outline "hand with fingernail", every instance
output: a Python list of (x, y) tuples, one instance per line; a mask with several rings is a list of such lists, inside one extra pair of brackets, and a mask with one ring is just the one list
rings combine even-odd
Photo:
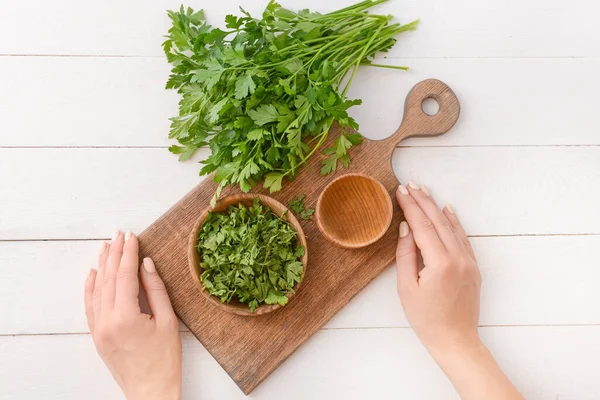
[[(396, 193), (397, 200), (406, 218), (399, 226), (399, 239), (396, 252), (397, 270), (397, 288), (406, 317), (420, 340), (448, 376), (463, 399), (523, 399), (520, 394), (502, 372), (489, 352), (482, 343), (478, 331), (481, 277), (473, 249), (465, 232), (451, 206), (447, 206), (441, 211), (426, 186), (420, 186), (411, 181), (407, 187), (400, 185)], [(419, 271), (418, 250), (422, 256), (424, 267)]]
[[(85, 284), (85, 309), (89, 328), (98, 352), (126, 396), (128, 400), (149, 399), (181, 399), (182, 363), (182, 351), (178, 323), (163, 282), (157, 273), (153, 261), (149, 258), (144, 259), (139, 269), (138, 238), (130, 232), (125, 235), (118, 231), (114, 234), (111, 243), (101, 242), (98, 270), (91, 269)], [(146, 293), (152, 316), (141, 312), (138, 296), (140, 288), (138, 274)]]

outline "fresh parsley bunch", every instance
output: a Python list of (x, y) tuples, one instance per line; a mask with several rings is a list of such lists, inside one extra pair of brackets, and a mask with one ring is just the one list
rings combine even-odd
[(204, 270), (200, 277), (203, 286), (210, 294), (219, 298), (221, 302), (229, 303), (234, 296), (242, 303), (247, 303), (252, 313), (261, 303), (286, 305), (288, 301), (286, 293), (294, 293), (294, 286), (303, 280), (303, 264), (299, 259), (305, 255), (305, 248), (297, 244), (298, 240), (297, 233), (288, 222), (274, 214), (268, 207), (263, 207), (256, 198), (251, 208), (241, 204), (236, 207), (232, 206), (224, 213), (210, 213), (203, 224), (199, 234), (197, 248), (200, 255), (200, 265)]
[[(169, 150), (180, 155), (180, 160), (187, 159), (200, 147), (210, 146), (211, 152), (199, 174), (205, 175), (215, 171), (214, 180), (219, 183), (213, 204), (224, 186), (236, 183), (246, 193), (262, 179), (271, 192), (281, 189), (284, 176), (291, 179), (310, 156), (320, 149), (335, 120), (343, 127), (358, 129), (358, 124), (346, 113), (349, 107), (360, 104), (361, 100), (346, 100), (346, 94), (359, 65), (381, 66), (370, 61), (376, 53), (386, 51), (394, 45), (398, 32), (416, 29), (417, 20), (406, 25), (390, 24), (392, 16), (367, 14), (368, 9), (387, 0), (365, 0), (354, 5), (326, 14), (303, 10), (293, 13), (271, 0), (260, 19), (253, 18), (240, 7), (241, 16), (226, 15), (226, 31), (206, 24), (202, 11), (195, 12), (190, 8), (167, 12), (173, 23), (163, 45), (168, 60), (173, 66), (166, 88), (175, 88), (182, 95), (178, 116), (173, 117), (169, 137), (177, 140), (182, 146), (172, 145)], [(351, 161), (346, 151), (362, 141), (361, 135), (342, 131), (332, 147), (324, 150), (325, 158), (321, 171), (323, 175), (335, 171), (339, 162), (347, 167)], [(352, 71), (343, 88), (341, 86), (349, 71)], [(384, 66), (389, 68), (406, 69), (405, 67)]]

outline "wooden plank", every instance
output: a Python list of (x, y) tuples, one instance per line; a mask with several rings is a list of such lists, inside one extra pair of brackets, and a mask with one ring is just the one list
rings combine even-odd
[[(139, 232), (174, 203), (199, 181), (197, 174), (200, 167), (194, 162), (180, 163), (164, 149), (0, 149), (0, 240), (39, 239), (81, 239), (108, 238), (116, 227)], [(410, 178), (430, 186), (436, 199), (441, 203), (449, 202), (454, 204), (470, 235), (571, 234), (600, 233), (600, 192), (592, 189), (600, 186), (600, 147), (482, 147), (450, 148), (402, 148), (396, 151), (393, 161), (395, 172), (403, 183)]]
[(557, 147), (543, 148), (503, 147), (499, 148), (457, 148), (453, 149), (437, 148), (428, 149), (420, 148), (396, 150), (394, 169), (401, 182), (407, 182), (411, 179), (433, 186), (432, 194), (439, 202), (455, 204), (464, 227), (470, 235), (509, 235), (578, 233), (583, 234), (600, 234), (600, 191), (594, 189), (600, 176), (600, 147)]
[[(600, 248), (600, 236), (562, 236), (528, 237), (517, 236), (513, 237), (476, 237), (470, 239), (475, 251), (483, 279), (480, 325), (487, 326), (587, 324), (600, 324), (600, 268), (600, 257), (596, 249)], [(327, 324), (325, 328), (372, 327), (404, 327), (408, 325), (396, 294), (396, 268), (389, 268), (376, 279)]]
[(434, 138), (410, 138), (402, 142), (401, 146), (457, 146), (536, 145), (577, 145), (600, 144), (600, 137), (597, 133), (595, 118), (597, 101), (593, 97), (600, 89), (600, 80), (595, 78), (600, 65), (600, 59), (471, 59), (397, 59), (381, 61), (385, 64), (406, 65), (412, 69), (404, 74), (391, 69), (365, 68), (359, 69), (348, 94), (349, 98), (362, 98), (363, 105), (349, 109), (361, 126), (360, 132), (369, 138), (384, 139), (400, 125), (404, 102), (403, 95), (418, 81), (432, 76), (442, 80), (452, 87), (461, 103), (461, 116), (451, 132)]
[[(360, 124), (362, 133), (371, 138), (383, 139), (396, 130), (401, 120), (405, 94), (416, 82), (434, 76), (444, 80), (455, 90), (462, 104), (463, 114), (452, 133), (434, 138), (406, 140), (402, 146), (491, 145), (600, 145), (596, 127), (596, 93), (600, 91), (600, 80), (596, 79), (600, 59), (414, 59), (380, 60), (380, 62), (411, 66), (409, 72), (364, 67), (360, 69), (349, 93), (349, 98), (363, 98), (363, 105), (351, 109), (351, 113)], [(163, 58), (0, 57), (0, 146), (167, 146), (168, 118), (176, 114), (178, 94), (163, 89), (170, 68)], [(512, 70), (519, 72), (515, 74), (506, 74)]]
[(109, 238), (115, 228), (139, 232), (162, 213), (199, 181), (198, 174), (200, 166), (193, 162), (181, 163), (165, 149), (0, 149), (0, 186), (3, 190), (0, 200), (0, 240), (80, 238)]
[[(480, 237), (471, 239), (477, 255), (483, 278), (481, 325), (555, 325), (600, 324), (600, 256), (596, 250), (600, 247), (600, 236), (555, 236), (551, 237)], [(0, 269), (6, 283), (0, 293), (0, 306), (2, 317), (0, 324), (0, 335), (66, 333), (87, 332), (82, 299), (82, 282), (88, 268), (96, 263), (97, 241), (51, 241), (47, 242), (0, 242)], [(333, 318), (325, 327), (331, 329), (346, 328), (408, 327), (396, 294), (396, 274), (393, 266), (380, 275)], [(569, 273), (575, 268), (578, 273)]]
[[(304, 399), (343, 398), (347, 399), (388, 398), (459, 399), (450, 384), (409, 329), (385, 329), (379, 330), (321, 331), (286, 362), (251, 395), (254, 400), (280, 399), (283, 392), (289, 399)], [(594, 400), (600, 397), (600, 382), (597, 377), (600, 355), (600, 326), (588, 327), (535, 327), (481, 328), (482, 336), (506, 372), (526, 398), (531, 400), (562, 399)], [(63, 399), (124, 399), (95, 351), (89, 335), (67, 335), (63, 336), (32, 336), (0, 337), (0, 359), (11, 361), (0, 363), (0, 399), (26, 398)], [(183, 398), (217, 399), (245, 399), (243, 395), (213, 359), (190, 334), (183, 334), (184, 389)]]
[(126, 58), (0, 57), (0, 146), (167, 146), (168, 118), (176, 115), (178, 96), (175, 91), (165, 91), (164, 87), (169, 71), (166, 61), (159, 58)]
[[(413, 57), (571, 57), (600, 56), (600, 38), (597, 34), (595, 17), (600, 10), (597, 3), (584, 0), (575, 0), (568, 3), (558, 0), (509, 0), (501, 2), (483, 2), (476, 0), (465, 0), (457, 3), (437, 2), (433, 4), (411, 0), (400, 2), (390, 2), (377, 8), (377, 12), (396, 15), (404, 23), (420, 17), (422, 22), (418, 32), (407, 34), (390, 55)], [(139, 0), (125, 2), (107, 0), (91, 6), (75, 0), (58, 0), (50, 3), (43, 0), (29, 0), (25, 2), (5, 2), (0, 19), (0, 36), (14, 38), (0, 43), (0, 54), (162, 55), (160, 45), (169, 26), (165, 10), (179, 7), (180, 1), (163, 0), (150, 3)], [(187, 2), (197, 8), (204, 7), (212, 25), (221, 25), (225, 14), (236, 13), (240, 4), (258, 17), (267, 1), (223, 0), (211, 3)], [(326, 12), (357, 2), (353, 0), (333, 0), (329, 1), (307, 0), (301, 4), (288, 0), (281, 3), (291, 8), (308, 7)], [(31, 29), (22, 29), (22, 14), (25, 5)], [(90, 21), (95, 21), (94, 28), (90, 29)]]

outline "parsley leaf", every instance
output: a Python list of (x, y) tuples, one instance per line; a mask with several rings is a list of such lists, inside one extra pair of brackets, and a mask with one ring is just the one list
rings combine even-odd
[(259, 126), (262, 126), (271, 122), (277, 121), (279, 117), (277, 110), (274, 105), (270, 104), (261, 105), (261, 106), (254, 110), (247, 111), (248, 116)]
[(304, 200), (307, 195), (303, 194), (297, 197), (296, 197), (288, 203), (289, 208), (297, 214), (304, 220), (311, 220), (315, 210), (312, 208), (305, 209)]
[(265, 175), (264, 186), (265, 188), (269, 188), (271, 193), (274, 192), (278, 191), (281, 189), (282, 185), (283, 174), (275, 172), (270, 172)]
[(235, 88), (235, 98), (239, 100), (244, 98), (248, 96), (248, 94), (253, 94), (256, 88), (256, 85), (250, 75), (243, 75), (236, 79)]

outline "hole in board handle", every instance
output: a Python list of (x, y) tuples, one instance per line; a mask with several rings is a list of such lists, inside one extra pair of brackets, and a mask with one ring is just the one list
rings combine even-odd
[(429, 116), (435, 116), (439, 111), (439, 103), (434, 98), (430, 97), (425, 99), (424, 99), (421, 105), (421, 107), (424, 113)]

